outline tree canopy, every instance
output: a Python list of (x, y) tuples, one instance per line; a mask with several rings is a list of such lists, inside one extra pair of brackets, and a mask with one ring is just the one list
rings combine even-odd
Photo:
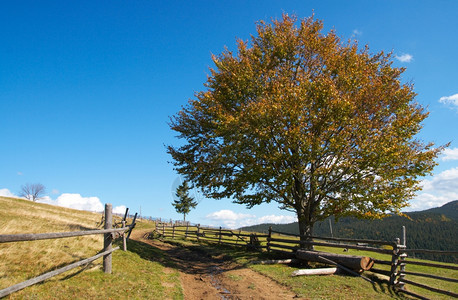
[(436, 164), (434, 159), (443, 148), (415, 138), (428, 114), (416, 101), (412, 83), (401, 83), (402, 68), (393, 67), (391, 55), (383, 52), (371, 54), (368, 46), (359, 49), (357, 41), (342, 42), (334, 30), (323, 34), (323, 22), (312, 17), (299, 20), (284, 14), (283, 19), (257, 23), (257, 34), (248, 41), (238, 40), (236, 53), (227, 49), (219, 55), (213, 55), (214, 67), (204, 86), (205, 90), (197, 93), (180, 112), (171, 118), (170, 126), (184, 142), (180, 147), (168, 146), (168, 153), (173, 157), (175, 169), (202, 190), (205, 196), (218, 199), (230, 198), (249, 207), (266, 202), (277, 201), (281, 208), (296, 212), (301, 234), (311, 235), (314, 223), (329, 216), (354, 216), (366, 218), (380, 218), (390, 212), (398, 214), (419, 189), (420, 177), (431, 173)]

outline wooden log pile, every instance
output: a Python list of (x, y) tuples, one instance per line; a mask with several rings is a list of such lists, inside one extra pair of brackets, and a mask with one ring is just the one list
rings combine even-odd
[(317, 251), (303, 250), (298, 250), (296, 253), (296, 257), (301, 260), (310, 262), (314, 262), (329, 263), (327, 260), (333, 261), (343, 266), (356, 272), (360, 273), (364, 271), (370, 270), (374, 264), (374, 260), (372, 258), (364, 256), (358, 256), (338, 254)]

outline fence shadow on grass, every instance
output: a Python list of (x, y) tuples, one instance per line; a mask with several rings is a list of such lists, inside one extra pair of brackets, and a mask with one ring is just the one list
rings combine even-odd
[(396, 299), (412, 299), (406, 297), (402, 294), (397, 292), (394, 287), (394, 286), (390, 285), (389, 280), (385, 279), (383, 279), (374, 274), (366, 275), (365, 276), (363, 272), (363, 275), (375, 282), (371, 284), (374, 291), (388, 295)]
[(224, 255), (224, 250), (220, 251), (215, 248), (203, 245), (194, 245), (184, 247), (182, 244), (171, 242), (167, 244), (174, 245), (169, 249), (162, 250), (145, 242), (131, 239), (128, 243), (128, 250), (137, 254), (143, 259), (157, 262), (166, 267), (173, 268), (187, 274), (196, 274), (194, 275), (214, 273), (217, 268), (222, 272), (243, 268), (245, 267), (242, 265), (230, 263), (233, 262), (233, 258), (229, 255)]
[(168, 260), (163, 251), (144, 242), (139, 241), (131, 239), (126, 244), (128, 244), (128, 251), (135, 253), (141, 257), (141, 258), (146, 260), (159, 262), (161, 264), (166, 267), (174, 267), (174, 265)]

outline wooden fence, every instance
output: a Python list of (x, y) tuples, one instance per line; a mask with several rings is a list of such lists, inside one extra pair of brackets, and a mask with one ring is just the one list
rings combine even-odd
[(102, 251), (96, 255), (91, 257), (71, 264), (53, 271), (43, 274), (39, 276), (14, 285), (4, 289), (0, 290), (0, 298), (4, 297), (12, 293), (20, 290), (80, 266), (85, 265), (103, 256), (103, 269), (105, 273), (111, 273), (112, 269), (112, 253), (120, 248), (118, 247), (113, 248), (112, 245), (113, 240), (121, 236), (123, 240), (123, 250), (126, 251), (126, 243), (135, 225), (137, 215), (136, 213), (131, 224), (126, 227), (126, 217), (128, 212), (128, 208), (120, 224), (121, 228), (113, 228), (112, 215), (112, 204), (105, 204), (104, 223), (104, 230), (94, 230), (71, 232), (43, 233), (37, 234), (22, 234), (0, 235), (0, 243), (30, 241), (49, 239), (54, 239), (99, 234), (104, 234), (104, 247)]
[(458, 297), (457, 293), (433, 287), (411, 280), (406, 279), (406, 275), (418, 276), (457, 283), (458, 279), (434, 275), (407, 271), (405, 267), (409, 264), (429, 266), (451, 270), (458, 270), (457, 266), (453, 265), (407, 260), (408, 253), (431, 253), (445, 255), (458, 255), (458, 251), (439, 251), (419, 249), (407, 249), (405, 227), (403, 227), (402, 242), (399, 237), (392, 241), (386, 241), (363, 239), (354, 239), (311, 236), (312, 240), (301, 241), (299, 235), (275, 231), (270, 227), (267, 234), (251, 233), (243, 233), (239, 230), (233, 230), (218, 228), (206, 228), (199, 225), (193, 227), (188, 223), (184, 225), (176, 225), (171, 221), (170, 223), (157, 223), (155, 233), (158, 237), (171, 238), (181, 238), (199, 241), (215, 242), (221, 244), (247, 247), (251, 249), (264, 250), (271, 252), (279, 252), (291, 257), (299, 249), (305, 246), (323, 246), (343, 249), (347, 251), (352, 249), (377, 253), (387, 255), (387, 259), (374, 259), (376, 265), (387, 266), (383, 268), (371, 268), (370, 272), (388, 276), (390, 284), (394, 286), (398, 291), (420, 298), (426, 298), (418, 294), (408, 291), (404, 285), (409, 284), (434, 292), (454, 297)]
[(219, 244), (239, 246), (244, 246), (255, 249), (267, 249), (266, 241), (267, 242), (268, 235), (264, 235), (255, 233), (249, 234), (243, 233), (239, 230), (222, 229), (222, 227), (217, 228), (201, 227), (200, 225), (192, 226), (188, 223), (184, 225), (176, 225), (173, 223), (156, 223), (156, 228), (154, 234), (160, 237), (167, 238), (181, 238), (199, 241), (213, 242)]
[(418, 281), (406, 279), (406, 275), (416, 276), (425, 278), (429, 278), (449, 282), (458, 283), (458, 276), (457, 274), (452, 278), (417, 272), (411, 272), (406, 270), (406, 265), (416, 265), (432, 267), (437, 269), (458, 271), (458, 266), (450, 264), (443, 264), (420, 261), (409, 260), (407, 259), (408, 253), (427, 253), (443, 255), (458, 255), (458, 251), (441, 251), (421, 249), (409, 249), (401, 248), (398, 255), (404, 259), (398, 261), (399, 270), (397, 273), (397, 286), (400, 291), (422, 299), (428, 299), (421, 295), (408, 291), (404, 288), (406, 284), (408, 284), (437, 293), (453, 297), (458, 298), (458, 293), (438, 288), (418, 282)]

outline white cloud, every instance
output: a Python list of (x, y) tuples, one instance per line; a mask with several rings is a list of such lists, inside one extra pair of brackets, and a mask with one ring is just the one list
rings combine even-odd
[(453, 160), (458, 160), (458, 148), (452, 148), (454, 149), (447, 148), (443, 151), (442, 155), (444, 155), (440, 158), (444, 161)]
[[(59, 196), (56, 200), (54, 200), (48, 196), (41, 197), (37, 202), (60, 206), (74, 209), (90, 211), (100, 212), (104, 210), (104, 206), (98, 197), (84, 197), (79, 194), (64, 193)], [(3, 189), (0, 189), (0, 196), (11, 197), (20, 198), (4, 187)], [(113, 208), (113, 213), (125, 214), (126, 209), (126, 205), (121, 205)], [(58, 193), (57, 189), (52, 191), (53, 194)]]
[(458, 109), (458, 92), (457, 94), (453, 94), (455, 95), (441, 97), (439, 100), (439, 102), (447, 105), (453, 105), (457, 107)]
[(439, 207), (445, 204), (454, 200), (458, 200), (458, 193), (446, 193), (439, 195), (435, 195), (428, 193), (423, 193), (419, 195), (413, 200), (411, 202), (411, 206), (406, 209), (406, 211), (418, 211), (425, 210), (430, 208)]
[(47, 199), (43, 199), (39, 201), (60, 206), (70, 208), (89, 211), (95, 211), (99, 212), (104, 210), (104, 206), (98, 197), (84, 197), (79, 194), (63, 193), (55, 200), (51, 200), (48, 196)]
[(423, 189), (411, 202), (411, 206), (406, 210), (411, 211), (424, 210), (429, 208), (442, 206), (442, 205), (451, 201), (458, 200), (458, 167), (441, 172), (429, 180), (424, 180), (422, 183)]
[(214, 223), (221, 224), (225, 227), (234, 228), (244, 226), (248, 226), (253, 224), (253, 220), (257, 217), (253, 215), (247, 214), (236, 213), (230, 210), (220, 210), (207, 215), (206, 218), (210, 220)]
[(270, 223), (281, 224), (292, 223), (297, 221), (297, 218), (293, 216), (279, 215), (281, 216), (273, 215), (267, 215), (269, 216), (265, 216), (258, 218), (259, 223)]
[(38, 200), (37, 202), (60, 206), (74, 209), (99, 212), (104, 210), (104, 206), (98, 197), (84, 197), (79, 194), (63, 193), (55, 200), (51, 199), (48, 195)]
[(352, 36), (353, 38), (357, 36), (361, 36), (362, 35), (362, 31), (358, 30), (359, 29), (354, 29), (352, 32)]
[(401, 62), (406, 62), (408, 63), (412, 61), (413, 60), (413, 56), (409, 54), (403, 54), (399, 56), (398, 57), (397, 54), (395, 58)]
[(114, 207), (113, 209), (113, 213), (120, 214), (124, 214), (126, 210), (126, 206), (125, 205), (121, 205), (121, 206)]
[(239, 213), (236, 213), (231, 210), (220, 210), (207, 215), (206, 218), (210, 220), (213, 224), (210, 225), (219, 225), (221, 224), (225, 227), (232, 228), (236, 228), (258, 224), (265, 223), (288, 223), (295, 222), (297, 218), (290, 216), (281, 216), (271, 215), (260, 217), (256, 217), (255, 215)]
[(37, 202), (42, 203), (54, 205), (57, 205), (56, 201), (52, 199), (48, 196), (44, 196), (40, 198), (37, 201)]
[[(434, 192), (439, 192), (443, 193), (448, 192), (458, 192), (458, 167), (457, 167), (444, 171), (436, 175), (430, 180), (424, 180), (422, 184), (423, 184), (423, 191)], [(450, 199), (451, 201), (456, 199)]]
[(19, 197), (15, 195), (7, 189), (5, 187), (4, 189), (0, 189), (0, 196), (7, 197), (17, 197), (15, 198)]

